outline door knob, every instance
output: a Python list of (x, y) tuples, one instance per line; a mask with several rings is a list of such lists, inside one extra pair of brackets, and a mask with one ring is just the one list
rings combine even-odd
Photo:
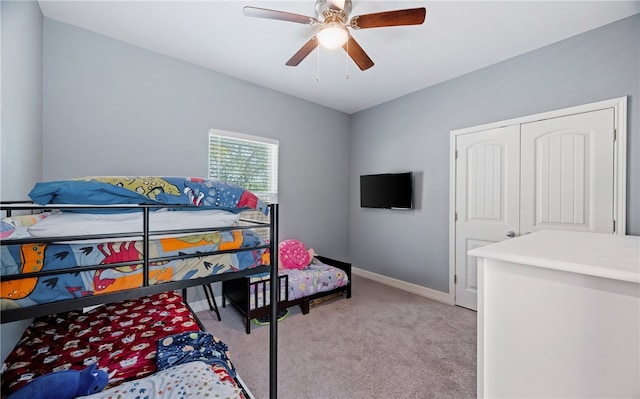
[(507, 231), (506, 236), (511, 238), (516, 236), (515, 232), (513, 231)]

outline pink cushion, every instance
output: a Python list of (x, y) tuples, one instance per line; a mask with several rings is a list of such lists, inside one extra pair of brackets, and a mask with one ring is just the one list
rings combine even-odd
[(291, 239), (280, 242), (279, 247), (279, 262), (283, 268), (292, 269), (302, 269), (309, 265), (311, 257), (303, 243), (298, 240)]

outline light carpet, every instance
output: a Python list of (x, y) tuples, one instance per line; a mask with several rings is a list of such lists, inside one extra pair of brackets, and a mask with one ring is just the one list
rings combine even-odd
[[(303, 315), (298, 307), (290, 309), (289, 316), (278, 324), (278, 379), (277, 390), (279, 399), (322, 399), (419, 398), (460, 399), (476, 397), (476, 312), (438, 302), (369, 280), (359, 276), (354, 276), (352, 298), (341, 297), (313, 306), (309, 314)], [(197, 313), (208, 330), (229, 345), (231, 358), (242, 379), (257, 399), (269, 399), (269, 326), (252, 325), (252, 332), (248, 336), (244, 330), (244, 321), (235, 309), (228, 305), (220, 308), (222, 319), (221, 323), (206, 311)]]

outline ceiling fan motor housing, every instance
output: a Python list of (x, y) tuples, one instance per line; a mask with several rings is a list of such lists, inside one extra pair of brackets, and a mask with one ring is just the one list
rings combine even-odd
[(315, 8), (318, 21), (322, 25), (333, 22), (337, 22), (342, 24), (346, 24), (347, 18), (351, 11), (351, 0), (344, 0), (342, 7), (341, 9), (335, 4), (341, 1), (331, 0), (316, 0)]

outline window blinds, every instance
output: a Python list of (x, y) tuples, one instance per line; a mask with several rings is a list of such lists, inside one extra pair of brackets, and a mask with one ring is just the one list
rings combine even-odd
[(268, 203), (277, 202), (278, 160), (278, 141), (259, 137), (216, 130), (210, 130), (209, 135), (209, 177), (239, 185), (255, 193), (264, 201)]

